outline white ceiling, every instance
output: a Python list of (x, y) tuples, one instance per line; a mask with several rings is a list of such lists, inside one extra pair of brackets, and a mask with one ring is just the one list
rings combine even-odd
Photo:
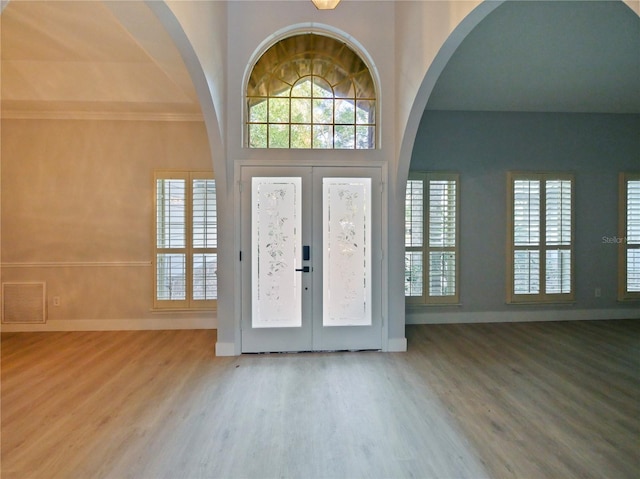
[(169, 36), (153, 14), (143, 2), (59, 1), (39, 1), (11, 0), (1, 14), (2, 104), (3, 114), (25, 112), (56, 112), (129, 113), (185, 115), (200, 115), (200, 110), (193, 86), (180, 55)]
[[(503, 4), (474, 29), (451, 58), (436, 85), (426, 108), (446, 110), (608, 112), (619, 113), (640, 112), (640, 18), (621, 1), (516, 1)], [(110, 114), (129, 113), (197, 116), (201, 114), (194, 88), (181, 58), (170, 37), (144, 2), (11, 0), (1, 14), (1, 94), (3, 114), (44, 114), (53, 112), (98, 113)]]

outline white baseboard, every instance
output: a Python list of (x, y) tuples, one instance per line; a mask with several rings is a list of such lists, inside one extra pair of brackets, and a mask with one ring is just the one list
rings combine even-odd
[(235, 345), (234, 343), (221, 342), (217, 342), (215, 348), (215, 352), (216, 356), (235, 356), (241, 354), (238, 352), (236, 352)]
[(407, 352), (407, 338), (389, 338), (388, 343), (387, 352)]
[(217, 329), (217, 317), (213, 316), (202, 317), (178, 318), (172, 317), (145, 319), (88, 320), (51, 320), (44, 323), (31, 324), (25, 323), (3, 323), (0, 328), (1, 332), (43, 332), (66, 331), (102, 331), (135, 330), (169, 330), (192, 329)]
[(406, 324), (443, 324), (466, 323), (490, 323), (513, 322), (557, 321), (578, 320), (628, 319), (640, 319), (640, 310), (636, 307), (626, 309), (607, 309), (571, 310), (567, 309), (536, 311), (510, 311), (488, 312), (450, 312), (406, 311)]

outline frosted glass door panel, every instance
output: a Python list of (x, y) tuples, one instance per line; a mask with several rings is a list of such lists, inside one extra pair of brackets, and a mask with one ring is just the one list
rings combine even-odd
[(383, 169), (379, 166), (325, 166), (241, 165), (240, 178), (241, 213), (240, 266), (242, 277), (241, 349), (242, 353), (306, 351), (379, 350), (383, 348), (382, 307), (383, 301), (382, 274), (384, 246), (380, 218), (384, 217), (383, 206)]
[(302, 179), (298, 177), (252, 177), (252, 184), (252, 322), (252, 328), (267, 328), (300, 327), (302, 323), (302, 296), (301, 273), (296, 271), (301, 262), (302, 240), (301, 236), (302, 226), (301, 195)]
[(371, 303), (371, 178), (334, 178), (324, 177), (323, 182), (323, 263), (324, 267), (323, 284), (323, 326), (368, 326), (372, 324)]

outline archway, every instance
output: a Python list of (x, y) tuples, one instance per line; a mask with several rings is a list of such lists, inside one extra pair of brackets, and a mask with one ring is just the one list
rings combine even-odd
[[(228, 167), (224, 144), (223, 111), (224, 79), (218, 76), (216, 72), (206, 71), (182, 23), (186, 18), (178, 19), (175, 9), (180, 9), (179, 5), (171, 7), (164, 1), (151, 0), (146, 2), (150, 9), (155, 13), (174, 41), (183, 58), (186, 67), (192, 79), (199, 100), (209, 139), (212, 160), (217, 181), (218, 231), (218, 292), (217, 315), (217, 333), (216, 354), (221, 355), (230, 355), (239, 354), (239, 348), (234, 346), (236, 331), (234, 321), (236, 309), (233, 291), (236, 287), (234, 273), (234, 228), (233, 207), (234, 195), (232, 186), (233, 182), (233, 169)], [(224, 72), (224, 56), (214, 59), (220, 64), (215, 67)], [(221, 84), (209, 83), (208, 78), (218, 79)], [(227, 7), (220, 3), (212, 6), (223, 10)], [(215, 86), (219, 88), (217, 92), (211, 90)]]
[(457, 26), (444, 43), (428, 69), (417, 92), (407, 123), (401, 143), (398, 164), (398, 183), (399, 191), (404, 191), (404, 185), (408, 176), (411, 156), (419, 124), (430, 96), (440, 75), (455, 52), (472, 30), (498, 7), (503, 4), (505, 0), (485, 1), (476, 8)]
[[(505, 2), (469, 32), (450, 55), (445, 67), (427, 81), (438, 65), (434, 62), (421, 87), (430, 91), (417, 112), (422, 118), (412, 149), (412, 171), (455, 171), (461, 173), (463, 196), (461, 206), (464, 267), (461, 282), (466, 302), (454, 311), (409, 310), (406, 322), (516, 321), (553, 318), (553, 312), (524, 312), (507, 304), (504, 291), (511, 288), (513, 279), (505, 266), (511, 254), (505, 255), (510, 217), (505, 211), (505, 203), (511, 204), (505, 180), (509, 171), (581, 172), (576, 191), (601, 192), (580, 197), (576, 192), (576, 238), (597, 237), (599, 231), (607, 231), (616, 211), (617, 173), (635, 168), (629, 158), (637, 158), (637, 138), (629, 133), (637, 130), (637, 114), (640, 109), (637, 82), (640, 72), (638, 49), (638, 16), (621, 2)], [(576, 288), (575, 319), (593, 319), (594, 290), (599, 290), (599, 281), (614, 284), (616, 264), (609, 251), (593, 244), (590, 256), (577, 249), (574, 259), (581, 272)], [(607, 315), (625, 314), (615, 310), (621, 305), (611, 303)], [(592, 265), (596, 256), (602, 263), (597, 273)], [(570, 319), (558, 310), (556, 318)], [(580, 211), (589, 212), (587, 223)]]

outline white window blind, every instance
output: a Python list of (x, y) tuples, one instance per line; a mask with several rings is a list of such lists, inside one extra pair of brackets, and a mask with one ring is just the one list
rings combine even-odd
[(217, 298), (217, 225), (215, 181), (210, 173), (184, 172), (157, 172), (155, 182), (155, 216), (156, 232), (155, 265), (155, 289), (154, 308), (179, 308), (192, 309), (213, 307)]
[(429, 296), (456, 296), (456, 258), (457, 194), (457, 182), (453, 179), (434, 179), (428, 178), (429, 198)]
[(509, 243), (511, 251), (509, 255), (511, 273), (508, 286), (508, 301), (513, 302), (527, 302), (569, 300), (573, 299), (572, 262), (573, 239), (572, 208), (572, 196), (573, 178), (568, 175), (540, 174), (509, 174), (509, 210), (510, 216)]
[(619, 300), (640, 299), (640, 174), (622, 173), (621, 178), (621, 199), (620, 204), (621, 213), (620, 230), (619, 235), (616, 239), (619, 245), (620, 253), (620, 263)]
[(541, 188), (539, 180), (531, 180), (524, 179), (513, 181), (513, 223), (514, 245), (515, 249), (513, 254), (514, 260), (514, 273), (513, 278), (515, 294), (540, 294), (540, 252), (538, 248), (540, 244), (540, 209), (541, 199), (540, 194)]
[(186, 226), (186, 179), (156, 179), (156, 213), (157, 249), (156, 258), (157, 300), (186, 300), (186, 258), (185, 254)]
[(572, 234), (572, 205), (571, 190), (572, 182), (568, 180), (547, 180), (545, 184), (546, 194), (546, 209), (545, 229), (547, 250), (546, 255), (546, 270), (545, 293), (550, 294), (571, 294), (571, 256)]
[(417, 179), (409, 179), (407, 185), (405, 207), (405, 246), (407, 249), (405, 252), (405, 296), (423, 298), (423, 273), (424, 219), (424, 185), (423, 180)]
[(458, 279), (458, 208), (459, 196), (457, 175), (441, 173), (413, 173), (407, 183), (405, 210), (406, 219), (405, 228), (405, 294), (410, 302), (435, 303), (455, 303), (459, 302)]
[(216, 187), (214, 179), (192, 179), (193, 205), (193, 211), (192, 215), (193, 223), (192, 245), (193, 249), (193, 290), (192, 299), (196, 301), (211, 300), (217, 299), (217, 228), (216, 201)]

